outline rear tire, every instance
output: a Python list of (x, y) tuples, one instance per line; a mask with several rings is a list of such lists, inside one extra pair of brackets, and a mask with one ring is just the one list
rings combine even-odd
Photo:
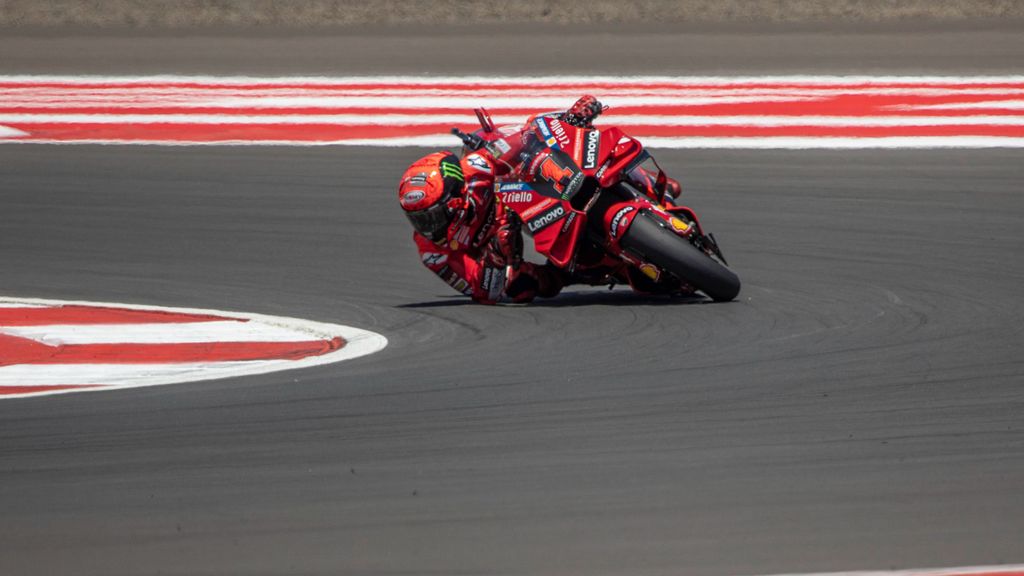
[(732, 301), (739, 293), (741, 285), (738, 276), (719, 262), (713, 259), (667, 227), (661, 220), (643, 210), (634, 219), (631, 225), (619, 242), (622, 247), (649, 262), (671, 273), (718, 302)]

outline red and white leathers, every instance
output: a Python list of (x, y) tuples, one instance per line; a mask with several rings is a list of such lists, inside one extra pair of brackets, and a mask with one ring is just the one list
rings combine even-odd
[(565, 274), (550, 265), (538, 265), (520, 261), (522, 241), (517, 221), (493, 195), (495, 166), (490, 154), (483, 150), (466, 154), (460, 162), (464, 177), (464, 194), (461, 199), (460, 216), (450, 225), (446, 239), (435, 242), (414, 231), (414, 238), (423, 264), (453, 288), (480, 303), (493, 304), (500, 302), (530, 302), (536, 296), (551, 297), (557, 294), (565, 284)]

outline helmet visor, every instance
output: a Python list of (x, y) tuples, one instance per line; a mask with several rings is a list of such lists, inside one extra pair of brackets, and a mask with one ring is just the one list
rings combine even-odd
[(446, 202), (440, 202), (422, 210), (405, 212), (415, 230), (432, 241), (437, 242), (445, 238), (447, 234), (447, 229), (451, 221), (452, 216)]

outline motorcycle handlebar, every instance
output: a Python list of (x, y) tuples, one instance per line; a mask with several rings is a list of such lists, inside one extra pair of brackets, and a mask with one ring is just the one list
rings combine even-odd
[(463, 142), (466, 147), (472, 150), (478, 150), (484, 147), (486, 143), (481, 137), (475, 134), (468, 134), (454, 127), (450, 130), (452, 134), (459, 137)]

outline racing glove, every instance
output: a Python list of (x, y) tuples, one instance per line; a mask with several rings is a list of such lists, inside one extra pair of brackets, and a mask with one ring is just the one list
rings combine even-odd
[(509, 214), (501, 206), (500, 223), (491, 241), (492, 251), (499, 257), (500, 263), (517, 269), (522, 261), (523, 247), (523, 241), (521, 231), (521, 224), (519, 220), (514, 214)]
[(568, 110), (562, 114), (562, 120), (576, 127), (583, 128), (591, 127), (594, 120), (599, 115), (607, 108), (591, 95), (584, 95)]

